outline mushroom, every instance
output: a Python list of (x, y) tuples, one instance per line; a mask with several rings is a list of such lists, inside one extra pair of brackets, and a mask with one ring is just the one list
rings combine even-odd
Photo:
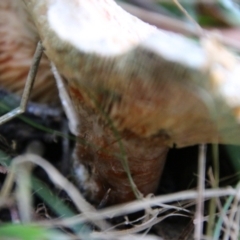
[[(23, 90), (32, 59), (39, 37), (33, 22), (30, 19), (29, 15), (26, 10), (24, 3), (20, 1), (10, 0), (1, 0), (0, 3), (0, 88), (16, 94), (21, 95)], [(47, 103), (55, 106), (59, 104), (59, 100), (57, 90), (54, 78), (52, 74), (48, 59), (44, 56), (42, 59), (34, 86), (34, 90), (31, 95), (31, 100), (41, 103)]]
[(159, 181), (169, 147), (181, 147), (204, 143), (226, 143), (239, 144), (239, 110), (240, 100), (239, 94), (240, 86), (238, 78), (240, 74), (239, 60), (231, 53), (222, 46), (216, 38), (205, 38), (201, 44), (184, 36), (158, 29), (145, 23), (121, 9), (113, 0), (23, 0), (33, 19), (47, 56), (56, 66), (61, 75), (67, 80), (67, 87), (77, 114), (80, 125), (78, 132), (73, 132), (87, 144), (76, 143), (74, 167), (82, 186), (93, 201), (99, 202), (107, 196), (107, 204), (112, 204), (129, 201), (136, 197), (141, 197), (140, 191), (144, 196), (156, 190)]

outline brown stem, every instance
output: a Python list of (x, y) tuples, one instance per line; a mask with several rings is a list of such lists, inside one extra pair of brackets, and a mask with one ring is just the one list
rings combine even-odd
[[(83, 145), (78, 143), (75, 150), (75, 159), (74, 168), (80, 182), (80, 186), (85, 188), (86, 194), (91, 200), (100, 203), (110, 188), (110, 191), (107, 200), (107, 204), (113, 204), (125, 202), (132, 200), (136, 198), (122, 159), (126, 157), (132, 178), (138, 189), (144, 196), (148, 194), (156, 191), (163, 168), (168, 148), (160, 143), (159, 139), (147, 138), (140, 138), (134, 134), (128, 131), (119, 132), (117, 137), (110, 125), (105, 123), (99, 119), (99, 114), (89, 108), (85, 107), (83, 103), (78, 103), (78, 110), (80, 115), (82, 130), (80, 137), (84, 139), (89, 144)], [(83, 169), (88, 170), (87, 177), (79, 174)]]

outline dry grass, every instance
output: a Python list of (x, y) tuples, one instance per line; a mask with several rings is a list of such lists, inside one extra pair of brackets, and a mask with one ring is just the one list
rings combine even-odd
[[(135, 234), (140, 234), (143, 239), (161, 239), (147, 234), (147, 233), (153, 226), (167, 218), (173, 216), (181, 216), (190, 218), (194, 218), (195, 232), (195, 239), (219, 239), (220, 234), (224, 234), (222, 239), (237, 239), (239, 230), (239, 185), (234, 188), (229, 187), (225, 188), (205, 189), (203, 183), (205, 180), (204, 162), (205, 156), (205, 152), (204, 148), (200, 146), (199, 155), (199, 161), (200, 165), (198, 174), (199, 176), (198, 191), (191, 190), (160, 196), (151, 196), (125, 204), (109, 207), (101, 210), (97, 210), (87, 202), (84, 199), (76, 187), (64, 177), (61, 173), (45, 160), (38, 156), (33, 154), (27, 154), (14, 158), (9, 168), (9, 173), (0, 194), (0, 208), (10, 206), (11, 209), (16, 203), (18, 215), (18, 218), (12, 218), (13, 222), (19, 222), (23, 223), (22, 228), (29, 228), (33, 231), (41, 229), (49, 237), (46, 239), (80, 239), (84, 238), (97, 239), (127, 239), (137, 237)], [(79, 213), (71, 217), (66, 217), (62, 216), (58, 219), (50, 219), (40, 220), (36, 219), (35, 211), (32, 202), (31, 170), (36, 164), (45, 170), (53, 183), (59, 188), (64, 190), (71, 199)], [(208, 237), (203, 234), (203, 223), (208, 221), (211, 216), (205, 215), (203, 209), (205, 200), (215, 199), (217, 206), (217, 213), (214, 214), (217, 220), (214, 228), (213, 237)], [(144, 209), (146, 213), (141, 217), (135, 220), (129, 220), (126, 216), (125, 221), (115, 225), (105, 221), (108, 219), (123, 215), (123, 216)], [(6, 235), (1, 235), (0, 239), (7, 239), (7, 237), (13, 236), (14, 228), (18, 229), (21, 226), (17, 225), (1, 225), (0, 232)], [(196, 210), (195, 214), (186, 207), (189, 206), (189, 200), (191, 200), (190, 204), (197, 204)], [(18, 237), (18, 239), (26, 239), (23, 230)], [(95, 230), (88, 228), (87, 222), (95, 226)], [(11, 191), (14, 182), (17, 184), (14, 192)], [(71, 229), (72, 233), (67, 232), (62, 229)], [(128, 226), (125, 230), (120, 230), (126, 226)], [(219, 200), (226, 199), (226, 202)], [(37, 192), (38, 188), (33, 190)], [(85, 226), (84, 228), (78, 226)]]

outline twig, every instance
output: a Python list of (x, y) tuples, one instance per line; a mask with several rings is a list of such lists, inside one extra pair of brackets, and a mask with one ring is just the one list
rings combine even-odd
[[(199, 192), (191, 190), (193, 191), (186, 191), (160, 196), (146, 200), (136, 200), (131, 202), (127, 204), (122, 204), (106, 208), (102, 210), (98, 210), (97, 212), (88, 212), (92, 220), (115, 217), (132, 213), (147, 208), (151, 206), (155, 206), (162, 203), (185, 200), (188, 199), (197, 199)], [(205, 190), (203, 194), (203, 198), (221, 197), (226, 196), (234, 196), (239, 193), (236, 189), (230, 188), (222, 188), (220, 189), (213, 189)], [(87, 221), (87, 217), (83, 215), (80, 215), (66, 219), (55, 221), (56, 224), (61, 224), (70, 225), (80, 223)]]
[(196, 240), (201, 240), (202, 233), (203, 229), (203, 220), (204, 200), (204, 196), (203, 198), (205, 187), (205, 178), (206, 158), (206, 145), (203, 144), (199, 146), (198, 168), (198, 195), (197, 200), (195, 220), (194, 219), (195, 227), (194, 236)]
[[(92, 213), (98, 214), (97, 213), (97, 212), (92, 205), (89, 204), (82, 196), (77, 188), (63, 176), (60, 174), (58, 170), (45, 160), (42, 158), (36, 155), (32, 154), (24, 154), (26, 155), (21, 155), (13, 159), (12, 166), (16, 170), (20, 164), (27, 163), (33, 163), (38, 165), (42, 167), (47, 173), (53, 182), (54, 183), (64, 189), (72, 200), (80, 212), (81, 211), (85, 216), (85, 217), (91, 221), (102, 230), (104, 230), (110, 227), (110, 225), (104, 221), (103, 220), (93, 221), (91, 220)], [(87, 214), (90, 212), (91, 214)]]
[(67, 91), (63, 80), (56, 67), (52, 61), (51, 63), (52, 71), (54, 75), (59, 93), (59, 96), (61, 100), (62, 105), (67, 116), (68, 122), (69, 120), (69, 128), (73, 134), (75, 134), (79, 132), (78, 130), (79, 126), (79, 122), (77, 114), (69, 95)]
[(26, 109), (28, 100), (33, 86), (34, 82), (38, 69), (39, 64), (42, 56), (43, 50), (42, 44), (39, 42), (36, 49), (33, 59), (28, 75), (27, 79), (22, 96), (20, 104), (21, 105), (10, 112), (0, 117), (0, 125), (10, 120), (23, 113)]

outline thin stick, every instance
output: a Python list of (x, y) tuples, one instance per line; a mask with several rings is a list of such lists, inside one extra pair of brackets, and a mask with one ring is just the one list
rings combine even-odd
[(40, 61), (42, 56), (43, 50), (42, 44), (39, 42), (36, 49), (33, 59), (28, 75), (24, 89), (21, 100), (20, 105), (20, 106), (11, 111), (0, 117), (0, 125), (7, 122), (8, 121), (25, 112), (26, 108), (29, 98), (35, 79), (38, 69)]
[(205, 188), (205, 178), (206, 158), (206, 145), (202, 144), (199, 147), (198, 169), (198, 193), (196, 209), (196, 215), (194, 222), (195, 224), (194, 239), (198, 240), (202, 240), (201, 239), (203, 228), (203, 215), (204, 203), (204, 199), (203, 195)]
[(65, 113), (69, 122), (69, 128), (72, 133), (76, 135), (79, 131), (78, 129), (79, 127), (79, 121), (78, 116), (72, 102), (68, 93), (66, 89), (66, 87), (62, 78), (53, 62), (51, 62), (52, 71), (56, 81), (57, 89), (58, 87), (59, 96), (61, 100), (62, 105), (65, 111)]
[[(219, 153), (218, 144), (214, 144), (212, 145), (213, 157), (213, 164), (214, 174), (213, 176), (212, 169), (212, 168), (209, 169), (208, 174), (210, 181), (211, 185), (213, 188), (217, 188), (219, 185)], [(206, 229), (207, 236), (212, 237), (213, 235), (213, 230), (215, 222), (215, 215), (217, 207), (217, 202), (220, 207), (219, 203), (219, 199), (215, 198), (213, 198), (210, 200), (209, 207), (209, 211), (208, 209), (209, 215), (209, 219), (207, 225), (207, 231)]]
[(109, 228), (111, 224), (109, 224), (103, 220), (92, 221), (92, 213), (97, 215), (97, 212), (95, 208), (90, 204), (86, 201), (77, 188), (68, 180), (63, 176), (61, 174), (57, 169), (44, 159), (41, 157), (34, 154), (25, 154), (14, 158), (12, 164), (13, 171), (17, 171), (15, 170), (19, 168), (19, 165), (23, 164), (30, 163), (36, 164), (40, 166), (45, 170), (52, 182), (56, 184), (60, 187), (65, 190), (79, 211), (81, 211), (84, 216), (94, 224), (97, 226), (103, 231)]
[[(196, 199), (199, 195), (197, 191), (189, 190), (187, 191), (179, 192), (172, 194), (164, 195), (149, 199), (140, 200), (136, 200), (126, 204), (117, 205), (113, 206), (100, 210), (96, 212), (88, 211), (87, 214), (91, 216), (91, 220), (95, 220), (102, 219), (108, 217), (108, 218), (120, 216), (138, 211), (151, 206), (155, 206), (162, 203), (185, 200), (188, 199)], [(223, 188), (221, 189), (206, 189), (203, 194), (203, 198), (221, 197), (226, 196), (235, 196), (239, 193), (236, 189), (230, 188)], [(53, 223), (57, 225), (69, 225), (76, 224), (88, 221), (90, 219), (83, 215), (79, 215), (70, 218), (58, 220), (54, 220)], [(44, 221), (40, 224), (50, 224), (50, 221)]]

